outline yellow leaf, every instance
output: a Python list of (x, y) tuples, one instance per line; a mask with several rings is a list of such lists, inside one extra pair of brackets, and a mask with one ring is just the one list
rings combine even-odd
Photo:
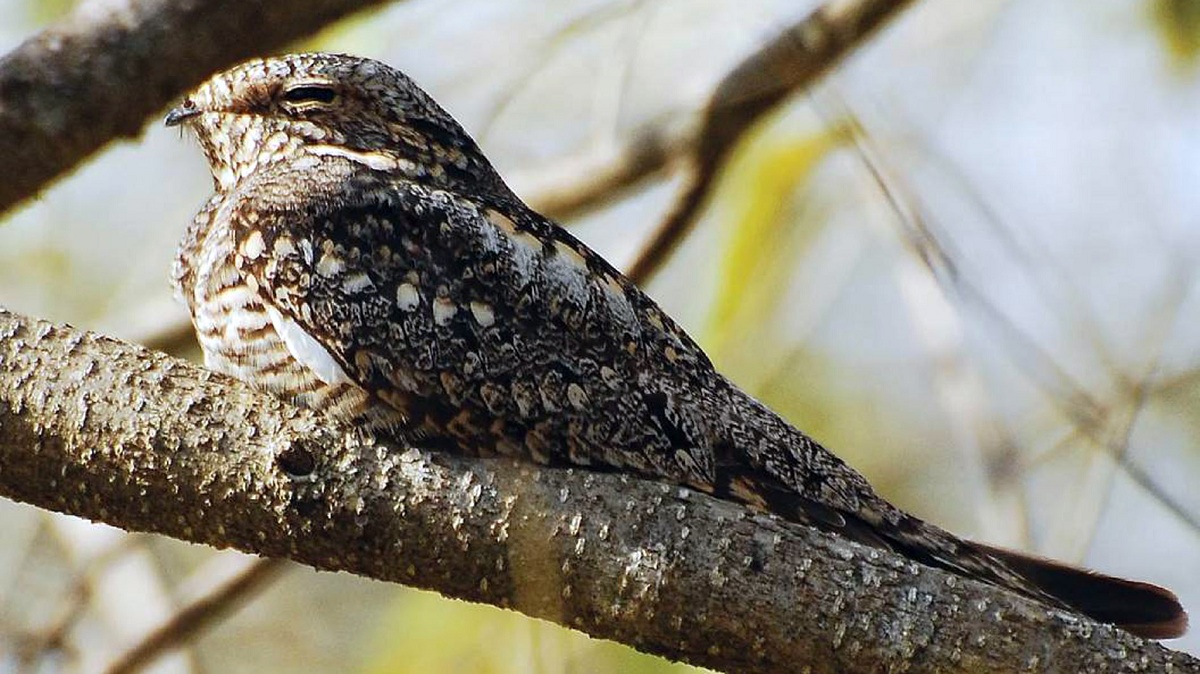
[(1200, 57), (1200, 0), (1154, 0), (1151, 4), (1152, 19), (1171, 56), (1183, 67), (1194, 67)]
[(394, 613), (378, 627), (368, 663), (362, 669), (363, 674), (427, 674), (431, 672), (471, 672), (477, 674), (555, 674), (573, 672), (596, 674), (702, 674), (705, 670), (672, 663), (613, 642), (591, 639), (582, 633), (497, 608), (447, 599), (434, 593), (413, 590), (400, 593)]
[(717, 294), (709, 319), (706, 342), (714, 358), (740, 325), (758, 326), (766, 323), (791, 272), (790, 261), (796, 259), (796, 249), (802, 239), (796, 229), (797, 219), (791, 206), (793, 195), (807, 183), (814, 171), (831, 152), (847, 139), (846, 131), (839, 124), (815, 134), (799, 136), (760, 131), (740, 147), (727, 167), (722, 191), (733, 214), (727, 219), (729, 227), (722, 250)]

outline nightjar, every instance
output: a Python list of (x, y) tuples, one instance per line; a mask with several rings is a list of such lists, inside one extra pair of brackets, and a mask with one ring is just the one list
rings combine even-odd
[(511, 191), (461, 126), (406, 76), (378, 61), (344, 55), (300, 54), (249, 62), (215, 76), (186, 97), (165, 121), (193, 131), (211, 167), (216, 190), (187, 229), (174, 270), (175, 285), (191, 312), (207, 366), (391, 439), (474, 455), (517, 457), (546, 465), (591, 467), (677, 483), (876, 546), (1149, 636), (1176, 637), (1186, 628), (1186, 615), (1172, 593), (1152, 585), (1114, 578), (964, 540), (902, 511), (878, 496), (859, 473), (718, 373), (696, 343), (632, 282), (559, 226), (529, 208)]

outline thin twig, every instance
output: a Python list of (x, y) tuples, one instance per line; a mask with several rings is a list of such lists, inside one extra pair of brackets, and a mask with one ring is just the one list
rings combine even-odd
[(1017, 488), (1016, 449), (1012, 439), (997, 419), (983, 381), (967, 357), (962, 316), (951, 301), (952, 290), (946, 280), (958, 275), (951, 252), (939, 247), (914, 194), (893, 177), (862, 123), (843, 101), (839, 101), (838, 118), (842, 120), (863, 165), (902, 228), (902, 237), (910, 254), (899, 263), (900, 278), (898, 282), (909, 309), (910, 319), (926, 347), (933, 365), (935, 390), (947, 412), (947, 419), (967, 468), (962, 479), (970, 481), (969, 490), (975, 500), (985, 539), (1006, 544), (1028, 544), (1027, 503)]
[(600, 207), (661, 172), (677, 158), (686, 154), (688, 150), (687, 140), (667, 122), (648, 125), (634, 132), (624, 147), (598, 156), (588, 156), (561, 163), (548, 170), (539, 171), (539, 176), (548, 176), (552, 179), (535, 177), (514, 181), (527, 184), (521, 191), (530, 205), (546, 216), (560, 221), (580, 216)]
[(636, 282), (643, 285), (653, 276), (692, 227), (732, 149), (750, 128), (793, 94), (806, 88), (851, 53), (890, 19), (912, 4), (912, 0), (831, 0), (785, 31), (734, 68), (717, 87), (706, 107), (691, 157), (688, 173), (672, 208), (639, 254), (627, 274)]
[(288, 565), (285, 559), (258, 559), (236, 576), (207, 594), (191, 602), (172, 615), (167, 622), (150, 632), (136, 645), (116, 658), (112, 664), (105, 670), (107, 674), (132, 674), (141, 670), (162, 655), (191, 641), (205, 630), (249, 600), (259, 591), (265, 588)]
[[(1132, 481), (1193, 531), (1200, 531), (1200, 518), (1158, 484), (1128, 453), (1129, 440), (1139, 412), (1145, 406), (1147, 397), (1155, 387), (1158, 358), (1170, 329), (1165, 327), (1150, 354), (1150, 364), (1135, 385), (1128, 386), (1134, 395), (1126, 418), (1116, 422), (1106, 405), (1069, 374), (1055, 358), (1024, 331), (956, 266), (956, 254), (930, 224), (918, 199), (911, 199), (903, 208), (897, 207), (896, 212), (906, 227), (905, 240), (948, 296), (970, 303), (981, 309), (1013, 361), (1064, 415), (1075, 433), (1090, 442), (1110, 457)], [(866, 165), (889, 202), (899, 203), (887, 180), (872, 161), (870, 153), (862, 152)], [(1026, 259), (1009, 235), (1000, 237), (1021, 259)], [(1184, 285), (1178, 284), (1173, 314), (1178, 315)], [(851, 126), (856, 138), (862, 138), (865, 131), (856, 124)], [(984, 202), (976, 195), (976, 203), (991, 215)], [(996, 226), (997, 233), (1004, 233), (1004, 228)]]

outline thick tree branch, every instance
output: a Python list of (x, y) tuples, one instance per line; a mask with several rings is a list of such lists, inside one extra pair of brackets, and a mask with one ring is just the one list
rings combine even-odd
[(503, 606), (672, 658), (733, 672), (864, 672), (1155, 671), (1200, 672), (1200, 663), (1189, 656), (1001, 591), (677, 487), (615, 475), (540, 468), (508, 461), (475, 460), (382, 445), (247, 387), (169, 357), (102, 337), (0, 311), (0, 495), (123, 527), (278, 557), (434, 590), (459, 598)]
[(158, 113), (171, 101), (215, 71), (255, 55), (269, 53), (353, 11), (379, 4), (383, 0), (292, 0), (286, 3), (269, 0), (95, 0), (81, 4), (70, 17), (34, 36), (0, 60), (0, 176), (0, 214), (33, 195), (114, 138), (133, 137), (140, 133), (148, 116)]

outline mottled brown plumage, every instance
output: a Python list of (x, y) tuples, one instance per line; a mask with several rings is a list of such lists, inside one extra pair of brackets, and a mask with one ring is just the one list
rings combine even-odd
[(463, 129), (407, 77), (379, 62), (342, 55), (304, 54), (251, 62), (216, 76), (190, 95), (166, 120), (193, 129), (212, 168), (216, 189), (184, 237), (175, 269), (176, 286), (192, 313), (208, 366), (384, 435), (458, 452), (518, 457), (549, 465), (572, 465), (624, 471), (681, 484), (754, 506), (1059, 606), (1068, 606), (1143, 634), (1160, 637), (1181, 634), (1187, 619), (1171, 592), (1146, 584), (1120, 580), (965, 541), (889, 505), (853, 469), (717, 373), (703, 352), (655, 303), (595, 253), (515, 197)]

